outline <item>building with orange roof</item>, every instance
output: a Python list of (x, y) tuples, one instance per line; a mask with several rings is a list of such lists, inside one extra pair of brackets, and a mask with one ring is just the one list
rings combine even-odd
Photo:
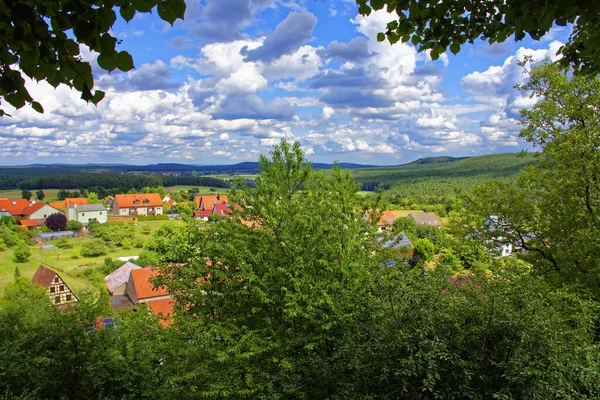
[(126, 287), (126, 293), (133, 304), (143, 303), (154, 300), (158, 300), (172, 298), (165, 287), (155, 287), (151, 280), (154, 277), (159, 273), (151, 268), (142, 268), (140, 269), (131, 269), (129, 277)]
[(49, 215), (57, 213), (61, 213), (59, 210), (49, 205), (48, 203), (37, 202), (29, 205), (23, 211), (23, 216), (27, 219), (46, 219)]
[(150, 193), (148, 194), (119, 194), (115, 195), (115, 199), (113, 205), (113, 215), (125, 216), (142, 215), (146, 216), (149, 215), (163, 215), (163, 205), (161, 197), (158, 193)]
[(74, 205), (86, 205), (87, 203), (87, 198), (65, 198), (64, 203), (65, 203), (65, 207), (68, 207)]
[(23, 211), (30, 205), (30, 201), (25, 199), (7, 199), (5, 200), (0, 200), (0, 212), (6, 212), (10, 213), (14, 217), (24, 217)]
[(31, 229), (45, 225), (47, 219), (43, 218), (41, 219), (23, 219), (18, 221), (19, 224), (28, 228)]
[(171, 297), (166, 299), (162, 299), (149, 301), (146, 303), (154, 315), (155, 315), (159, 318), (159, 322), (164, 326), (168, 326), (172, 321), (174, 300)]
[(214, 204), (228, 204), (229, 200), (227, 195), (215, 194), (217, 195), (196, 195), (193, 199), (197, 209), (204, 211), (213, 210)]

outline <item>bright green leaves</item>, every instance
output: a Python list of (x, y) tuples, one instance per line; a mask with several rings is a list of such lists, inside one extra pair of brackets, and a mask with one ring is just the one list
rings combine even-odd
[[(99, 54), (98, 65), (109, 72), (114, 70), (129, 71), (135, 67), (131, 54), (116, 49), (119, 40), (111, 35), (110, 30), (116, 21), (118, 13), (126, 21), (130, 21), (137, 12), (150, 12), (156, 7), (160, 17), (172, 25), (178, 19), (183, 19), (186, 7), (184, 0), (99, 0), (91, 2), (87, 0), (70, 0), (66, 2), (54, 2), (46, 0), (20, 0), (10, 7), (5, 7), (4, 16), (0, 21), (0, 41), (6, 45), (0, 52), (0, 101), (4, 100), (19, 109), (29, 103), (37, 112), (43, 112), (43, 107), (32, 99), (24, 86), (23, 74), (37, 81), (46, 81), (55, 88), (64, 83), (82, 93), (82, 99), (96, 104), (104, 97), (104, 93), (100, 91), (93, 92), (93, 79), (90, 64), (81, 60), (79, 45), (83, 44)], [(0, 108), (0, 117), (7, 114)], [(65, 34), (72, 29), (72, 35)], [(14, 63), (18, 65), (18, 69), (13, 67)]]
[[(383, 33), (390, 43), (394, 44), (401, 40), (403, 44), (409, 41), (421, 51), (432, 50), (432, 58), (436, 59), (449, 48), (453, 54), (457, 54), (465, 42), (473, 43), (477, 38), (492, 43), (500, 43), (513, 36), (518, 42), (528, 35), (535, 40), (539, 40), (552, 28), (553, 24), (562, 25), (573, 22), (574, 28), (569, 41), (559, 52), (563, 56), (559, 62), (565, 66), (571, 65), (583, 73), (600, 73), (600, 53), (597, 49), (597, 44), (600, 40), (600, 1), (586, 1), (575, 4), (565, 0), (559, 5), (549, 5), (548, 0), (538, 0), (507, 2), (502, 0), (488, 0), (484, 1), (464, 0), (425, 1), (421, 0), (356, 0), (359, 13), (364, 16), (370, 15), (372, 10), (386, 9), (390, 13), (395, 11), (398, 20), (390, 22)], [(384, 35), (377, 34), (378, 41), (385, 41)]]
[(121, 51), (117, 53), (116, 58), (116, 64), (117, 68), (124, 72), (129, 71), (134, 68), (133, 60), (131, 55), (127, 52), (125, 51)]
[(385, 35), (385, 34), (381, 32), (377, 34), (377, 40), (378, 42), (382, 42), (385, 41), (386, 36)]
[(35, 101), (31, 102), (31, 107), (36, 111), (39, 113), (43, 113), (44, 111), (42, 106), (39, 102)]

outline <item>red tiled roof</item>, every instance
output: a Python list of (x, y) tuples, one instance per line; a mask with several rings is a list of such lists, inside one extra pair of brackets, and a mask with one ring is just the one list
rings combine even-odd
[(30, 203), (27, 199), (14, 199), (12, 200), (0, 200), (0, 212), (8, 212), (13, 215), (22, 215), (24, 210)]
[(48, 287), (53, 281), (57, 274), (56, 272), (42, 265), (40, 265), (37, 270), (32, 279), (32, 283), (40, 285), (44, 287)]
[(66, 198), (64, 202), (66, 207), (68, 207), (72, 205), (83, 205), (87, 204), (87, 199), (85, 198)]
[(197, 195), (194, 199), (195, 204), (196, 202), (196, 207), (205, 210), (212, 210), (215, 204), (226, 204), (228, 201), (228, 195), (222, 195), (218, 194), (216, 195)]
[(194, 212), (194, 216), (199, 217), (206, 217), (212, 214), (212, 210), (195, 210)]
[(155, 315), (159, 317), (160, 323), (164, 326), (168, 326), (170, 323), (171, 317), (173, 313), (173, 306), (174, 300), (170, 298), (167, 299), (153, 300), (147, 302), (147, 304)]
[(42, 218), (38, 219), (34, 219), (24, 220), (20, 220), (19, 223), (20, 224), (27, 227), (35, 227), (45, 225), (46, 221), (46, 219), (45, 218)]
[(394, 221), (396, 218), (392, 211), (388, 210), (385, 210), (381, 215), (379, 220), (377, 224), (379, 226), (391, 225)]
[(149, 280), (159, 272), (154, 271), (150, 268), (143, 268), (141, 269), (135, 269), (131, 270), (131, 277), (135, 290), (136, 295), (138, 299), (145, 299), (155, 297), (169, 295), (165, 287), (154, 288), (154, 286)]
[(142, 207), (162, 207), (162, 199), (158, 193), (151, 193), (147, 194), (117, 194), (115, 197), (115, 201), (118, 205), (119, 208)]
[(51, 206), (51, 207), (64, 210), (66, 208), (65, 203), (64, 201), (60, 202), (50, 202), (47, 204)]
[(227, 217), (230, 215), (230, 208), (228, 204), (215, 204), (214, 206), (213, 213), (218, 215), (218, 216), (222, 218)]
[(28, 216), (31, 215), (42, 208), (47, 204), (42, 202), (41, 202), (38, 202), (31, 204), (24, 209), (22, 214)]

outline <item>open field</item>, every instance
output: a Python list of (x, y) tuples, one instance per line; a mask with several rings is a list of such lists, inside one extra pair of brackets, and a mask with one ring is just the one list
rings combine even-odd
[(200, 194), (223, 193), (228, 193), (230, 189), (226, 188), (212, 188), (217, 190), (211, 191), (209, 186), (201, 186), (179, 185), (175, 186), (165, 187), (167, 192), (173, 194), (177, 193), (182, 190), (186, 191), (194, 188), (198, 188)]
[[(123, 249), (118, 247), (108, 249), (108, 255), (93, 257), (84, 257), (80, 256), (76, 259), (71, 258), (71, 254), (78, 253), (83, 244), (93, 240), (91, 237), (68, 239), (73, 248), (49, 252), (42, 252), (39, 244), (31, 248), (31, 256), (28, 262), (22, 263), (13, 262), (13, 254), (11, 248), (0, 253), (0, 296), (3, 295), (5, 285), (13, 280), (15, 266), (19, 267), (21, 275), (27, 279), (31, 279), (40, 264), (47, 266), (59, 272), (61, 276), (76, 294), (86, 289), (97, 290), (95, 285), (90, 281), (73, 273), (76, 269), (103, 265), (105, 257), (113, 258), (139, 255), (142, 249), (138, 248)], [(178, 221), (141, 221), (136, 227), (135, 236), (147, 240), (156, 229), (165, 223), (183, 223)], [(143, 226), (148, 226), (152, 229), (150, 235), (144, 235), (141, 231)]]
[[(10, 189), (6, 190), (0, 190), (0, 198), (18, 199), (22, 199), (21, 189)], [(57, 194), (60, 189), (43, 189), (45, 196), (43, 200), (44, 202), (51, 201), (57, 201)], [(33, 197), (35, 199), (35, 190), (31, 190)]]

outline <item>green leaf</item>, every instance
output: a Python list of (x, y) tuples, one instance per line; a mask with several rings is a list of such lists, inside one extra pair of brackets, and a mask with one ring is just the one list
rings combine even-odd
[(101, 53), (97, 58), (98, 65), (103, 69), (108, 71), (112, 71), (117, 68), (117, 62), (114, 53), (109, 55), (104, 53)]
[(385, 4), (384, 0), (370, 0), (370, 4), (373, 9), (375, 10), (379, 10), (383, 8)]
[(13, 93), (9, 94), (4, 97), (6, 101), (7, 101), (14, 107), (18, 109), (23, 107), (25, 104), (25, 97), (22, 91), (18, 91)]
[(380, 32), (377, 35), (377, 41), (379, 42), (384, 42), (386, 37), (384, 33)]
[(124, 51), (121, 51), (117, 53), (116, 60), (116, 65), (118, 69), (125, 72), (129, 71), (134, 68), (134, 65), (132, 57), (128, 52)]
[(455, 43), (454, 43), (450, 45), (450, 50), (455, 56), (460, 50), (460, 45)]
[(38, 102), (37, 101), (33, 101), (32, 103), (31, 101), (31, 107), (36, 111), (39, 113), (43, 114), (44, 112), (42, 105)]
[(95, 91), (94, 95), (91, 100), (92, 103), (96, 105), (105, 97), (105, 92), (101, 91)]
[(411, 39), (412, 44), (415, 46), (419, 44), (421, 40), (421, 38), (417, 35), (413, 35)]
[(185, 0), (170, 0), (171, 8), (177, 17), (178, 18), (183, 20), (186, 9), (186, 5)]
[(158, 14), (161, 19), (167, 22), (172, 26), (177, 19), (177, 17), (175, 13), (169, 6), (164, 3), (160, 3), (157, 8)]
[(435, 50), (431, 50), (430, 55), (431, 59), (433, 60), (437, 60), (439, 57), (439, 53)]
[(371, 8), (366, 4), (361, 4), (358, 10), (359, 14), (368, 16), (369, 15), (371, 14)]
[(128, 22), (133, 19), (134, 16), (136, 11), (134, 7), (133, 7), (129, 5), (120, 8), (120, 14), (123, 18), (124, 20)]

